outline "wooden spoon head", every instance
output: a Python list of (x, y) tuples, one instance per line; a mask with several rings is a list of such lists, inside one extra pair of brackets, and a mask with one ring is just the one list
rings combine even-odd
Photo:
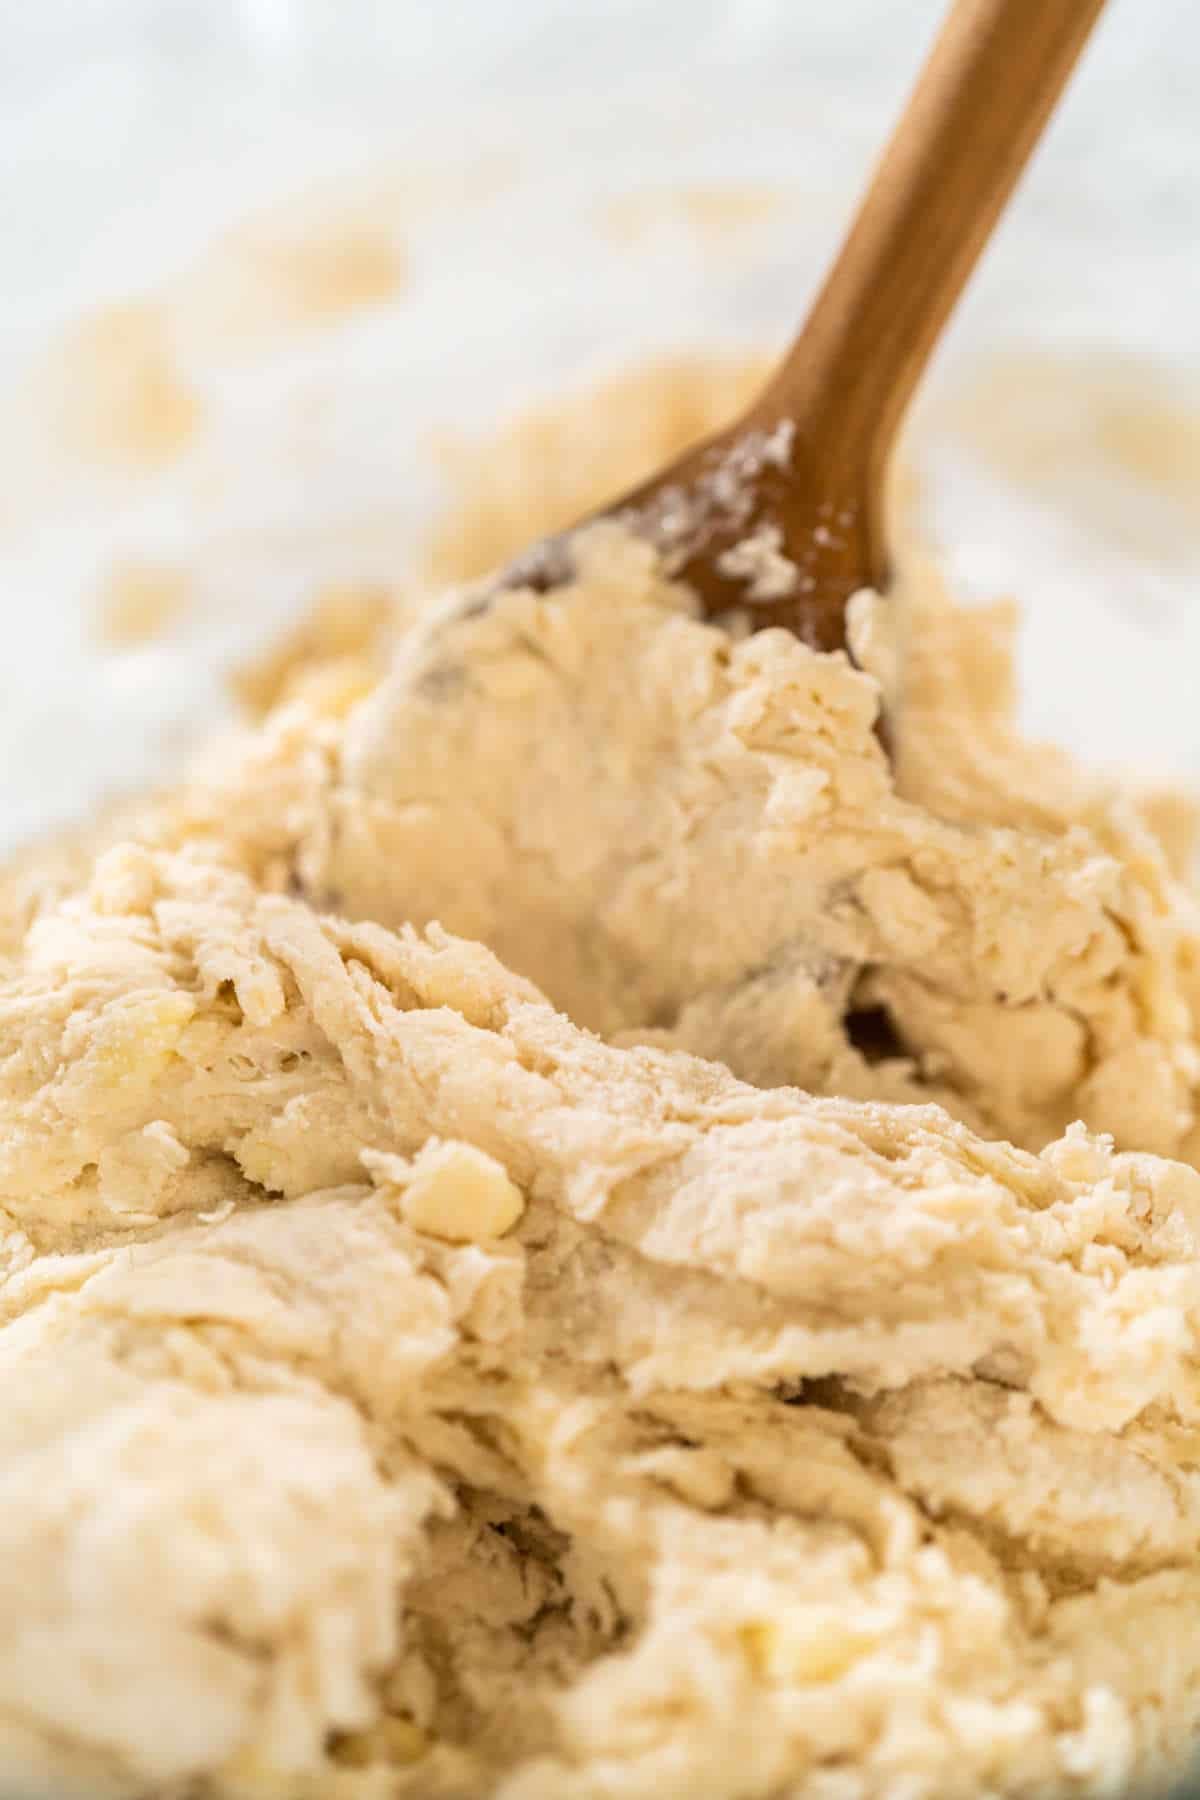
[[(760, 406), (730, 428), (687, 451), (673, 464), (581, 523), (614, 518), (657, 548), (667, 573), (695, 591), (708, 618), (720, 619), (741, 611), (756, 629), (783, 627), (817, 650), (844, 649), (846, 602), (861, 588), (881, 583), (886, 572), (875, 505), (868, 480), (831, 480), (814, 458), (792, 419)], [(572, 538), (580, 526), (534, 545), (501, 574), (501, 587), (529, 585), (543, 592), (563, 584), (573, 573)]]

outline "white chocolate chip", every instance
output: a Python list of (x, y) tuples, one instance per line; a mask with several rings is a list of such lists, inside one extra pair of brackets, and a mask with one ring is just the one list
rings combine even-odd
[(405, 1221), (415, 1229), (451, 1242), (462, 1243), (475, 1242), (504, 1235), (518, 1220), (524, 1211), (524, 1198), (501, 1164), (480, 1150), (461, 1142), (434, 1142), (425, 1146), (415, 1159), (402, 1195), (401, 1211)]

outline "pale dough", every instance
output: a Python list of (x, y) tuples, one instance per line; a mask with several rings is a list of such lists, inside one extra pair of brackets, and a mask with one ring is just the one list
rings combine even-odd
[[(581, 582), (549, 598), (516, 592), (480, 609), (469, 594), (436, 608), (402, 638), (389, 674), (342, 725), (323, 732), (290, 708), (195, 800), (259, 878), (281, 871), (317, 904), (387, 924), (438, 922), (488, 945), (579, 1023), (608, 1036), (678, 1047), (724, 1062), (745, 1079), (865, 1098), (937, 1100), (985, 1132), (1036, 1150), (1078, 1117), (1126, 1147), (1195, 1158), (1200, 928), (1193, 894), (1178, 881), (1152, 805), (1079, 770), (1057, 751), (1023, 744), (1010, 727), (1009, 612), (953, 609), (921, 563), (886, 608), (864, 594), (853, 605), (853, 634), (865, 674), (775, 631), (737, 638), (695, 619), (688, 596), (662, 579), (647, 548), (604, 527), (580, 547)], [(863, 1014), (889, 1032), (883, 1059), (868, 1061), (855, 1046), (855, 1018)], [(881, 683), (890, 693), (895, 772), (875, 735)]]
[[(451, 597), (406, 632), (379, 686), (318, 670), (262, 725), (214, 753), (185, 788), (8, 877), (0, 939), (0, 1769), (21, 1795), (443, 1797), (459, 1800), (854, 1800), (1114, 1791), (1179, 1763), (1200, 1725), (1200, 1176), (1197, 936), (1184, 806), (1118, 789), (1016, 739), (1008, 722), (1007, 614), (955, 610), (918, 566), (896, 600), (854, 602), (856, 668), (773, 633), (747, 637), (705, 625), (640, 544), (603, 529), (582, 545), (580, 582), (553, 596)], [(874, 731), (882, 693), (892, 721), (894, 768)]]

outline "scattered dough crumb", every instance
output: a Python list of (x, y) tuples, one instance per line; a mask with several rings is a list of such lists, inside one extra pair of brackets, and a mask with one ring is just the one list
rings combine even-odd
[(782, 551), (782, 532), (777, 525), (763, 524), (753, 533), (721, 554), (717, 560), (718, 570), (731, 578), (748, 583), (743, 597), (747, 603), (766, 603), (783, 598), (792, 593), (799, 578), (797, 567)]
[(177, 359), (166, 310), (159, 302), (134, 300), (102, 308), (73, 327), (47, 354), (38, 381), (45, 391), (52, 426), (60, 442), (77, 456), (124, 470), (145, 471), (169, 462), (194, 440), (200, 420), (200, 404)]
[(191, 582), (186, 570), (169, 564), (130, 558), (113, 564), (103, 579), (96, 599), (95, 626), (100, 641), (113, 648), (131, 648), (152, 642), (183, 616), (190, 602)]
[(389, 302), (404, 290), (408, 277), (408, 258), (392, 210), (381, 204), (374, 208), (364, 201), (335, 203), (318, 197), (316, 201), (250, 220), (229, 233), (169, 291), (169, 300), (181, 334), (197, 354), (224, 354), (267, 348), (285, 333), (333, 326), (365, 309)]
[(602, 231), (614, 242), (624, 247), (640, 243), (672, 222), (683, 223), (700, 241), (717, 246), (771, 216), (785, 203), (786, 190), (764, 186), (697, 186), (637, 192), (616, 196), (605, 203), (597, 214)]

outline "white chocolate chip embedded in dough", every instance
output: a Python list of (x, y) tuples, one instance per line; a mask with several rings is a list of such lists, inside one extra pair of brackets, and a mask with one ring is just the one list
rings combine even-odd
[(463, 1142), (433, 1142), (426, 1145), (417, 1155), (406, 1177), (400, 1204), (401, 1215), (412, 1228), (454, 1243), (475, 1242), (504, 1235), (519, 1219), (524, 1211), (525, 1199), (500, 1163), (485, 1153)]

